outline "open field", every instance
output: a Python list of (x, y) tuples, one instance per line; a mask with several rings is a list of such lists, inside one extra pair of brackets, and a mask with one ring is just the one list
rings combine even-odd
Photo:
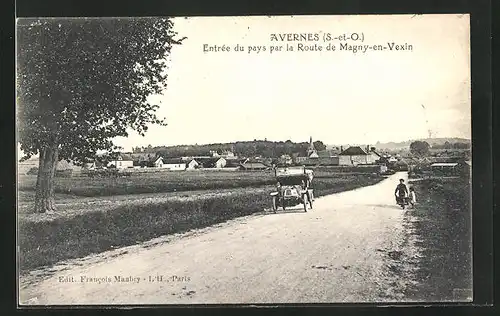
[[(65, 178), (55, 178), (55, 192), (58, 193), (89, 197), (96, 196), (125, 195), (130, 194), (184, 191), (231, 188), (252, 187), (273, 184), (274, 180), (272, 172), (222, 172), (173, 172), (141, 173), (133, 174), (128, 177), (91, 178), (84, 176)], [(18, 178), (18, 191), (34, 191), (36, 183), (36, 176), (32, 175), (20, 175)]]
[[(82, 257), (87, 255), (142, 242), (161, 236), (207, 226), (234, 218), (262, 211), (271, 205), (269, 193), (273, 190), (272, 186), (266, 184), (254, 187), (226, 188), (177, 192), (156, 193), (87, 197), (82, 198), (66, 194), (58, 194), (56, 198), (57, 214), (30, 214), (34, 191), (19, 191), (19, 202), (18, 223), (20, 254), (20, 270), (27, 270), (45, 265), (49, 265), (65, 259)], [(383, 178), (373, 175), (349, 175), (316, 178), (313, 185), (316, 197), (353, 189), (379, 182)], [(161, 182), (156, 179), (157, 183), (161, 186)], [(66, 181), (72, 179), (57, 179)]]
[[(470, 184), (466, 178), (455, 177), (443, 179), (434, 178), (422, 180), (412, 183), (418, 194), (417, 206), (409, 211), (416, 220), (412, 224), (412, 229), (418, 236), (420, 246), (423, 250), (422, 256), (426, 259), (420, 261), (417, 273), (418, 284), (408, 290), (410, 295), (426, 301), (448, 301), (472, 297), (472, 252), (471, 245), (472, 231), (471, 222), (472, 214), (470, 208)], [(426, 297), (422, 297), (424, 292)]]
[[(256, 187), (275, 184), (274, 171), (221, 171), (215, 172), (193, 171), (160, 171), (153, 173), (134, 173), (130, 176), (126, 177), (92, 178), (85, 176), (75, 176), (67, 178), (55, 178), (55, 193), (62, 197), (75, 196), (85, 197), (123, 195), (146, 193), (158, 193), (203, 190), (224, 189), (251, 187)], [(355, 168), (351, 167), (350, 172), (336, 172), (338, 168), (314, 168), (315, 178), (342, 178), (349, 175), (370, 173), (368, 168)], [(18, 191), (23, 192), (35, 191), (36, 175), (18, 175)], [(22, 194), (18, 197), (21, 202), (30, 199), (30, 194)]]

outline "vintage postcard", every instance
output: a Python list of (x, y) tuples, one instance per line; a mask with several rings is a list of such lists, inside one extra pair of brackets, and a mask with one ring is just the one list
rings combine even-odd
[(472, 272), (470, 15), (464, 14), (400, 15), (92, 18), (20, 18), (16, 25), (16, 56), (18, 169), (17, 184), (18, 306), (71, 305), (353, 303), (472, 302)]

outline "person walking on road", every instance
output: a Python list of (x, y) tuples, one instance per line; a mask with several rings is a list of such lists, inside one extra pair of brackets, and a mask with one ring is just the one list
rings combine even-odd
[(408, 193), (408, 190), (405, 184), (404, 183), (404, 179), (399, 179), (400, 183), (397, 186), (395, 191), (396, 201), (396, 202), (404, 207), (405, 199)]

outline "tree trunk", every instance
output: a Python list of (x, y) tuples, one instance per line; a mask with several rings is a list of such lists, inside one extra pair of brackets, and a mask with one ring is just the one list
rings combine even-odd
[(57, 166), (58, 158), (58, 146), (55, 142), (49, 145), (40, 151), (39, 166), (36, 187), (35, 208), (35, 212), (40, 213), (51, 212), (55, 212), (54, 193), (54, 178)]

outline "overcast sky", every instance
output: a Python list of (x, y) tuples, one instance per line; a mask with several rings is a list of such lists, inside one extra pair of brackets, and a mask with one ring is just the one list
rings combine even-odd
[[(167, 90), (164, 95), (152, 98), (162, 104), (157, 114), (167, 119), (168, 127), (152, 127), (144, 138), (132, 131), (129, 138), (116, 141), (128, 151), (134, 146), (192, 144), (198, 144), (256, 139), (306, 141), (311, 137), (329, 144), (352, 143), (368, 144), (428, 137), (430, 131), (434, 137), (459, 137), (470, 138), (470, 94), (469, 15), (437, 15), (407, 16), (239, 17), (203, 17), (174, 19), (175, 29), (181, 37), (187, 37), (183, 44), (172, 49)], [(389, 42), (413, 44), (413, 51), (372, 51), (355, 53), (338, 50), (340, 42), (334, 41), (338, 51), (269, 53), (269, 45), (274, 44), (286, 46), (286, 42), (277, 43), (270, 40), (270, 33), (313, 33), (323, 31), (336, 35), (355, 32), (364, 33), (364, 42), (351, 44), (385, 45)], [(246, 48), (244, 52), (203, 53), (203, 44), (234, 46), (238, 43)], [(267, 46), (267, 50), (258, 54), (246, 52), (249, 45)]]

